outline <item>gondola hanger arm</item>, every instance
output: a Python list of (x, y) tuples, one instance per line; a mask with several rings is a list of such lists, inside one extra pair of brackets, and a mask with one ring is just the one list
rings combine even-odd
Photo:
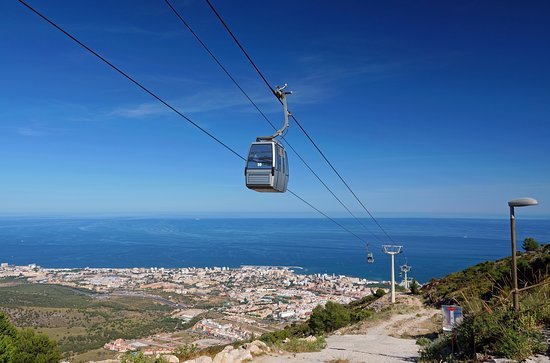
[(291, 114), (288, 110), (286, 96), (292, 94), (292, 91), (285, 91), (288, 85), (284, 83), (284, 87), (276, 86), (276, 90), (274, 92), (277, 97), (281, 100), (283, 107), (284, 117), (283, 126), (277, 131), (273, 135), (267, 136), (263, 136), (257, 137), (257, 141), (268, 141), (273, 140), (278, 137), (282, 135), (289, 126), (289, 118)]

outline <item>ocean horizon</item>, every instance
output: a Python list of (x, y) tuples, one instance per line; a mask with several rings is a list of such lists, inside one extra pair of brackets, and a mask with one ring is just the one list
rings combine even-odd
[[(242, 265), (281, 266), (299, 266), (304, 269), (296, 272), (308, 274), (323, 273), (354, 276), (375, 280), (389, 280), (390, 257), (382, 253), (381, 244), (393, 244), (382, 233), (376, 233), (376, 226), (368, 219), (361, 220), (372, 233), (367, 231), (353, 219), (341, 218), (335, 219), (360, 237), (361, 241), (327, 219), (305, 218), (156, 218), (130, 217), (102, 218), (94, 217), (68, 218), (0, 217), (0, 261), (18, 265), (36, 264), (50, 268), (73, 268), (96, 267), (117, 268), (140, 267), (238, 267)], [(409, 275), (423, 283), (484, 261), (502, 258), (510, 255), (509, 219), (453, 218), (378, 218), (396, 245), (403, 245), (403, 253), (396, 257), (396, 277), (400, 265), (406, 263), (412, 267)], [(550, 239), (550, 219), (517, 219), (518, 249), (525, 237), (533, 237), (540, 243), (548, 243)], [(374, 254), (375, 261), (372, 265), (366, 261), (367, 251)]]

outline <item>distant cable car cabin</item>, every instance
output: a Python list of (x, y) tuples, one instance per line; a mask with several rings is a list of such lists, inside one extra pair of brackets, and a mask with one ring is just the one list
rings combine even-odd
[(369, 245), (370, 244), (366, 243), (367, 260), (368, 263), (374, 263), (374, 257), (373, 253), (369, 251)]
[(370, 263), (374, 263), (374, 257), (372, 252), (369, 252), (367, 255), (367, 262)]
[(286, 83), (284, 87), (277, 87), (275, 94), (282, 102), (284, 110), (284, 123), (281, 129), (271, 136), (262, 136), (257, 138), (256, 142), (252, 143), (249, 152), (245, 169), (246, 184), (247, 188), (260, 192), (277, 192), (284, 193), (287, 189), (289, 174), (289, 167), (286, 152), (282, 144), (275, 139), (281, 136), (288, 127), (288, 118), (290, 114), (287, 108), (286, 95), (292, 93), (284, 90), (287, 86)]

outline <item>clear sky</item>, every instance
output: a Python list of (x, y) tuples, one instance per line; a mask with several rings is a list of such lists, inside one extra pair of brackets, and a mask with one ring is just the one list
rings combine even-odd
[[(550, 1), (473, 1), (282, 1), (212, 1), (272, 84), (288, 83), (294, 94), (289, 97), (289, 107), (367, 206), (378, 216), (506, 216), (508, 199), (526, 196), (536, 197), (541, 205), (520, 211), (524, 217), (550, 217)], [(0, 2), (0, 214), (11, 215), (40, 214), (159, 214), (256, 216), (315, 216), (314, 212), (291, 195), (258, 194), (244, 187), (243, 162), (174, 114), (14, 0)], [(254, 137), (270, 133), (271, 129), (161, 0), (135, 1), (41, 1), (28, 2), (245, 156)], [(203, 0), (172, 0), (175, 6), (263, 110), (279, 125), (283, 111)], [(332, 216), (347, 216), (343, 209), (291, 152), (289, 187)], [(364, 214), (294, 123), (286, 138), (359, 216)]]

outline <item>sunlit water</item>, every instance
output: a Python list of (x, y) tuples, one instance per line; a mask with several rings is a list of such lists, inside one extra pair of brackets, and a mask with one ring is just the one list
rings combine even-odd
[[(332, 273), (359, 276), (374, 280), (389, 280), (389, 257), (381, 252), (381, 242), (358, 226), (357, 221), (344, 219), (338, 221), (369, 241), (369, 250), (375, 254), (375, 264), (367, 264), (365, 244), (326, 219), (118, 219), (0, 219), (0, 261), (20, 265), (34, 263), (46, 267), (185, 267), (263, 265), (302, 266), (305, 273)], [(379, 220), (395, 242), (404, 246), (404, 253), (397, 257), (397, 265), (407, 262), (412, 266), (411, 275), (423, 283), (433, 277), (439, 277), (485, 260), (492, 260), (510, 255), (509, 220), (471, 219), (417, 219), (393, 218)], [(518, 220), (518, 246), (526, 236), (534, 237), (540, 242), (550, 242), (550, 220)], [(380, 240), (390, 242), (379, 234)], [(371, 223), (368, 228), (375, 230)]]

